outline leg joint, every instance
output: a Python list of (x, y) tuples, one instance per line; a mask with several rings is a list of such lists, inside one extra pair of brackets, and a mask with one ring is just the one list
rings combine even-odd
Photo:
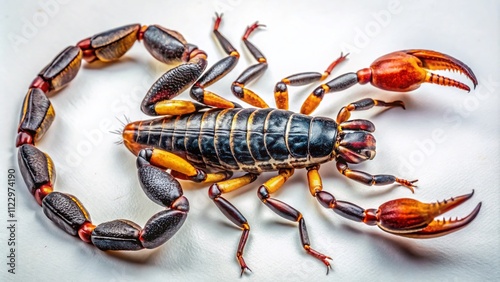
[(193, 176), (189, 178), (191, 181), (199, 183), (203, 182), (207, 178), (207, 174), (202, 170), (198, 169), (196, 169), (196, 175)]
[(173, 202), (171, 208), (176, 210), (183, 211), (187, 213), (189, 210), (189, 202), (186, 197), (182, 196), (181, 196)]
[(146, 165), (150, 165), (150, 161), (153, 153), (153, 150), (151, 149), (142, 149), (139, 153), (138, 155), (136, 164), (138, 168), (142, 167)]
[(233, 83), (231, 87), (231, 90), (232, 92), (237, 98), (242, 99), (244, 96), (244, 91), (242, 87), (239, 83)]
[(203, 103), (204, 92), (203, 88), (198, 85), (193, 85), (190, 91), (190, 94), (191, 98), (192, 98), (198, 102)]
[(263, 185), (262, 184), (259, 188), (257, 193), (259, 198), (264, 202), (265, 200), (269, 198), (269, 193), (267, 188)]
[(275, 92), (283, 92), (287, 91), (287, 87), (285, 83), (282, 81), (278, 82), (275, 86)]
[(214, 183), (216, 184), (212, 184), (209, 189), (208, 192), (210, 199), (214, 200), (214, 199), (219, 197), (221, 194), (221, 190), (219, 188), (218, 184)]
[(323, 207), (328, 208), (335, 208), (336, 204), (336, 200), (334, 196), (331, 194), (325, 191), (321, 191), (317, 193), (316, 192), (316, 197), (319, 202)]

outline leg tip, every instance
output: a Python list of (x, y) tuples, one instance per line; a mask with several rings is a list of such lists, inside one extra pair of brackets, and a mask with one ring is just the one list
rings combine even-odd
[(400, 100), (395, 101), (393, 102), (394, 104), (394, 106), (398, 106), (405, 110), (406, 110), (406, 108), (404, 102)]
[(240, 277), (242, 277), (246, 270), (247, 270), (251, 272), (253, 271), (247, 266), (243, 266), (245, 267), (241, 267)]

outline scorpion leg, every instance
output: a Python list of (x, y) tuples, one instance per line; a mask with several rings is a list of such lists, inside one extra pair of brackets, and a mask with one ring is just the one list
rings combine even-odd
[(259, 24), (256, 22), (251, 26), (247, 27), (247, 29), (242, 39), (245, 44), (252, 55), (257, 61), (258, 63), (251, 66), (244, 70), (242, 74), (234, 81), (231, 87), (231, 90), (235, 96), (253, 106), (261, 108), (269, 108), (268, 104), (257, 94), (244, 86), (259, 76), (266, 70), (268, 66), (266, 58), (264, 56), (248, 39), (251, 33), (259, 27), (264, 25)]
[(243, 230), (237, 250), (236, 256), (241, 268), (241, 276), (244, 272), (247, 269), (251, 271), (248, 267), (243, 257), (243, 251), (249, 235), (250, 227), (246, 219), (237, 208), (232, 205), (231, 203), (221, 196), (224, 193), (228, 193), (244, 186), (256, 180), (258, 175), (256, 174), (249, 173), (239, 177), (219, 182), (212, 185), (209, 189), (209, 196), (224, 215), (236, 225)]
[(281, 169), (278, 176), (273, 177), (260, 186), (258, 190), (258, 195), (262, 202), (274, 212), (284, 218), (291, 221), (299, 223), (299, 229), (302, 245), (306, 252), (324, 263), (327, 267), (327, 275), (331, 267), (329, 260), (331, 258), (311, 248), (304, 218), (300, 212), (289, 205), (270, 196), (270, 194), (276, 192), (287, 180), (287, 179), (293, 175), (294, 171), (293, 169)]
[[(288, 90), (287, 86), (301, 86), (309, 84), (315, 82), (321, 81), (325, 79), (330, 75), (332, 71), (339, 63), (343, 62), (347, 58), (348, 54), (344, 55), (341, 53), (340, 57), (339, 57), (332, 62), (323, 73), (315, 72), (305, 72), (292, 75), (282, 79), (282, 80), (275, 85), (274, 94), (276, 104), (277, 108), (288, 110), (288, 105), (289, 99)], [(313, 110), (308, 110), (311, 106), (311, 101), (306, 101), (302, 106), (301, 113), (306, 114), (310, 114)]]
[(350, 117), (350, 112), (355, 111), (367, 110), (372, 108), (376, 106), (387, 107), (400, 107), (405, 109), (404, 103), (401, 101), (386, 102), (381, 100), (377, 100), (369, 98), (365, 98), (355, 102), (351, 103), (346, 106), (342, 107), (337, 116), (336, 120), (339, 125), (342, 126), (341, 123), (347, 121)]
[[(372, 175), (361, 171), (351, 170), (346, 162), (357, 163), (364, 159), (372, 159), (375, 155), (374, 151), (358, 152), (352, 147), (357, 143), (361, 143), (366, 147), (375, 147), (375, 141), (371, 135), (367, 134), (353, 134), (347, 133), (337, 148), (339, 155), (336, 166), (339, 172), (351, 179), (367, 185), (386, 185), (394, 183), (398, 183), (408, 188), (414, 193), (414, 184), (417, 180), (410, 181), (398, 178), (392, 175)], [(356, 128), (368, 131), (374, 131), (374, 125), (365, 121), (355, 120), (349, 120), (351, 112), (370, 109), (375, 106), (392, 107), (402, 107), (404, 110), (404, 105), (402, 101), (387, 102), (366, 98), (350, 104), (342, 108), (337, 116), (337, 122), (339, 125), (340, 134), (344, 134), (343, 130), (347, 130)]]
[(213, 31), (218, 41), (228, 56), (220, 60), (199, 78), (190, 90), (190, 96), (197, 101), (203, 104), (219, 108), (230, 108), (241, 107), (241, 106), (205, 89), (207, 87), (211, 85), (220, 79), (232, 70), (236, 65), (240, 55), (236, 49), (231, 44), (218, 30), (220, 24), (222, 19), (222, 15), (216, 14), (216, 18)]
[(348, 178), (364, 184), (370, 186), (374, 185), (378, 186), (391, 184), (396, 183), (408, 188), (414, 193), (414, 188), (417, 186), (413, 184), (418, 180), (413, 180), (411, 181), (399, 178), (392, 175), (381, 174), (379, 175), (374, 175), (361, 171), (355, 170), (351, 170), (343, 159), (339, 159), (336, 164), (338, 171)]

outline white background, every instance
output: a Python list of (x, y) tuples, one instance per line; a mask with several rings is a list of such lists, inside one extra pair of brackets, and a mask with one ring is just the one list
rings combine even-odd
[[(263, 175), (250, 187), (226, 196), (246, 215), (251, 227), (250, 239), (245, 250), (245, 258), (253, 272), (244, 275), (243, 280), (259, 281), (406, 280), (500, 280), (499, 167), (499, 5), (497, 1), (419, 1), (414, 3), (387, 1), (283, 1), (279, 2), (226, 0), (196, 1), (40, 1), (2, 1), (0, 10), (1, 52), (0, 82), (2, 86), (1, 155), (0, 187), (6, 187), (7, 168), (16, 168), (16, 275), (7, 274), (8, 237), (6, 188), (0, 194), (0, 280), (97, 280), (117, 281), (142, 279), (176, 281), (214, 280), (233, 281), (239, 278), (239, 268), (234, 256), (240, 234), (207, 197), (207, 186), (182, 183), (192, 207), (186, 223), (170, 241), (156, 250), (131, 253), (105, 253), (66, 234), (47, 219), (26, 188), (18, 169), (14, 144), (20, 108), (28, 86), (37, 73), (64, 48), (96, 33), (129, 23), (158, 24), (178, 31), (209, 54), (210, 65), (224, 55), (211, 34), (214, 11), (225, 12), (220, 30), (243, 55), (234, 72), (208, 89), (235, 100), (228, 87), (241, 71), (254, 62), (240, 40), (246, 26), (258, 20), (268, 27), (254, 33), (251, 39), (268, 58), (269, 68), (263, 78), (249, 86), (273, 105), (272, 91), (275, 83), (285, 76), (302, 71), (321, 71), (343, 51), (351, 52), (348, 61), (334, 71), (333, 76), (367, 67), (379, 56), (396, 50), (418, 48), (440, 51), (460, 59), (473, 69), (479, 80), (478, 89), (470, 92), (428, 84), (410, 93), (389, 93), (367, 86), (356, 86), (344, 92), (327, 96), (314, 114), (334, 117), (342, 105), (368, 96), (388, 100), (404, 99), (408, 110), (395, 109), (384, 112), (374, 110), (353, 115), (372, 120), (377, 127), (377, 158), (356, 167), (372, 173), (392, 173), (407, 179), (420, 179), (415, 195), (400, 186), (367, 187), (341, 177), (331, 162), (321, 168), (325, 188), (339, 199), (353, 202), (365, 208), (374, 208), (391, 199), (409, 197), (429, 202), (476, 191), (475, 197), (446, 216), (465, 216), (481, 200), (484, 205), (476, 220), (465, 229), (444, 237), (428, 240), (405, 239), (385, 233), (377, 228), (349, 221), (322, 207), (309, 195), (304, 171), (299, 171), (275, 196), (300, 210), (306, 219), (313, 247), (333, 257), (333, 271), (325, 277), (325, 267), (302, 250), (296, 225), (280, 218), (259, 202), (255, 188), (271, 175)], [(149, 217), (161, 209), (143, 194), (136, 178), (135, 159), (123, 146), (113, 144), (121, 138), (107, 131), (122, 128), (123, 115), (133, 120), (148, 118), (139, 110), (139, 103), (149, 87), (167, 68), (154, 60), (138, 42), (123, 59), (113, 64), (95, 67), (84, 63), (78, 77), (66, 88), (51, 99), (57, 114), (55, 122), (38, 146), (52, 157), (57, 168), (56, 190), (74, 194), (85, 204), (95, 224), (119, 218), (126, 218), (143, 225)], [(291, 89), (291, 109), (295, 111), (315, 86)], [(450, 75), (471, 85), (464, 76)]]

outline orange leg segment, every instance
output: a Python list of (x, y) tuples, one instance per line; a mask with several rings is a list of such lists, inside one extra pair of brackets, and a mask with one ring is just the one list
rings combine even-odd
[[(275, 100), (277, 108), (282, 109), (288, 109), (289, 96), (288, 93), (288, 86), (300, 86), (324, 80), (330, 75), (332, 71), (337, 65), (346, 60), (348, 54), (346, 55), (341, 54), (338, 58), (331, 63), (323, 73), (315, 72), (305, 72), (292, 75), (282, 79), (281, 81), (276, 84), (274, 92)], [(310, 107), (311, 101), (306, 100), (306, 101), (302, 107), (303, 109)], [(300, 113), (304, 113), (302, 109)]]
[[(232, 172), (225, 172), (207, 173), (195, 167), (185, 159), (174, 154), (160, 149), (148, 149), (146, 152), (146, 156), (143, 158), (151, 163), (150, 164), (159, 168), (172, 170), (171, 175), (177, 178), (186, 180), (190, 180), (196, 182), (207, 182), (205, 183), (215, 182), (227, 179), (232, 176)], [(142, 161), (139, 158), (138, 161)]]
[(240, 55), (236, 49), (231, 44), (219, 31), (218, 29), (222, 19), (222, 15), (216, 14), (216, 19), (213, 31), (218, 41), (228, 56), (220, 60), (198, 79), (191, 89), (190, 96), (197, 101), (206, 105), (219, 108), (237, 108), (242, 107), (239, 105), (205, 89), (207, 87), (211, 85), (223, 77), (235, 67), (239, 59)]
[(258, 48), (247, 39), (253, 31), (260, 27), (265, 26), (256, 22), (254, 24), (248, 27), (242, 39), (248, 49), (252, 55), (257, 61), (258, 63), (251, 66), (244, 70), (242, 74), (234, 81), (231, 87), (231, 90), (235, 96), (247, 103), (253, 106), (260, 108), (269, 108), (268, 104), (257, 94), (251, 90), (245, 87), (245, 85), (259, 77), (268, 68), (267, 60)]

